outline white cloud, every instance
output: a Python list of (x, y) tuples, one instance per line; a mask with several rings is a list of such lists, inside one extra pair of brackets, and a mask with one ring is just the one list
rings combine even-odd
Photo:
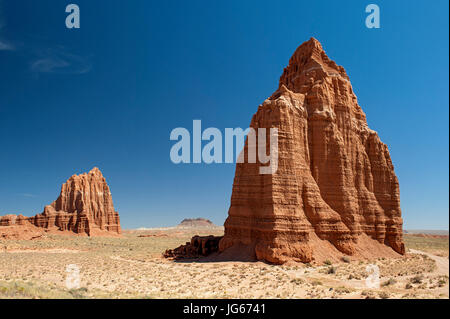
[(18, 194), (24, 197), (31, 198), (35, 198), (38, 196), (33, 194), (27, 193), (20, 193), (22, 194)]
[(9, 41), (5, 40), (1, 33), (6, 24), (6, 20), (3, 18), (2, 9), (2, 4), (3, 0), (0, 0), (0, 51), (24, 51), (24, 54), (32, 56), (30, 64), (29, 65), (32, 72), (39, 73), (48, 73), (71, 74), (83, 74), (89, 72), (91, 68), (91, 64), (88, 58), (70, 53), (64, 46), (52, 46), (42, 50), (42, 44), (30, 44), (25, 45), (18, 42), (14, 44)]
[(31, 64), (31, 69), (33, 72), (44, 73), (77, 74), (81, 74), (89, 72), (91, 68), (91, 65), (86, 58), (73, 54), (67, 52), (64, 48), (59, 46), (59, 47), (44, 50), (44, 51), (39, 53), (39, 58), (35, 59)]
[[(15, 47), (10, 43), (4, 40), (0, 39), (0, 51), (11, 51), (15, 49)], [(1, 0), (0, 1), (0, 31), (3, 29), (6, 24), (5, 20), (2, 13), (3, 11), (2, 7), (3, 5)]]
[(63, 68), (70, 66), (71, 65), (67, 62), (63, 60), (56, 58), (42, 58), (44, 59), (39, 59), (33, 62), (31, 66), (31, 70), (38, 72), (49, 73), (54, 72)]
[(0, 51), (10, 51), (14, 50), (14, 46), (13, 45), (2, 40), (0, 40)]

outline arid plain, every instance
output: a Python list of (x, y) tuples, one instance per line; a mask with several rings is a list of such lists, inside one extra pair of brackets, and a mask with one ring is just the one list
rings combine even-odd
[[(122, 231), (119, 213), (115, 210), (110, 189), (100, 169), (95, 167), (89, 172), (71, 176), (62, 186), (59, 196), (40, 213), (30, 217), (9, 214), (0, 218), (0, 297), (7, 298), (350, 298), (449, 298), (448, 235), (434, 235), (429, 233), (405, 234), (400, 206), (400, 188), (387, 145), (382, 142), (377, 132), (369, 128), (365, 113), (359, 104), (345, 69), (330, 59), (317, 39), (311, 38), (296, 49), (280, 78), (278, 89), (259, 106), (250, 123), (252, 129), (275, 131), (273, 144), (271, 137), (255, 144), (252, 136), (247, 137), (243, 151), (248, 160), (237, 162), (227, 220), (218, 227), (203, 219), (185, 219), (180, 227)], [(266, 162), (251, 160), (256, 144), (270, 146), (270, 165), (266, 167)], [(196, 235), (213, 237), (190, 239)]]
[[(404, 235), (408, 254), (398, 259), (381, 258), (374, 260), (359, 261), (347, 259), (340, 262), (315, 264), (289, 263), (281, 266), (260, 262), (243, 262), (227, 261), (223, 262), (175, 261), (163, 258), (162, 254), (165, 250), (185, 243), (194, 235), (221, 235), (224, 228), (174, 228), (124, 231), (121, 237), (114, 238), (48, 234), (33, 240), (0, 240), (0, 298), (449, 298), (448, 275), (449, 271), (448, 252), (448, 236), (438, 236)], [(80, 270), (80, 289), (66, 289), (66, 267), (70, 264), (76, 264)], [(369, 264), (376, 264), (380, 270), (380, 288), (367, 288), (366, 281), (368, 274), (366, 268)]]

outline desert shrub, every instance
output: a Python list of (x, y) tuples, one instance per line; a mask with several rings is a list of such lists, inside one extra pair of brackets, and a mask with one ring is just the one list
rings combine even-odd
[(350, 263), (351, 261), (349, 257), (347, 256), (343, 256), (341, 259), (342, 261), (346, 263)]
[(351, 292), (348, 288), (341, 286), (342, 287), (338, 287), (334, 290), (338, 293), (341, 294), (345, 293), (349, 293)]
[(365, 290), (361, 292), (361, 296), (364, 296), (366, 300), (367, 299), (375, 299), (375, 296), (373, 292), (371, 291), (369, 291)]
[(304, 280), (300, 278), (295, 278), (291, 280), (291, 283), (296, 283), (294, 284), (299, 285), (305, 282), (304, 281)]
[(391, 278), (390, 279), (383, 283), (382, 286), (387, 286), (394, 285), (397, 281), (395, 279)]
[(424, 277), (423, 275), (418, 275), (412, 278), (411, 279), (411, 283), (419, 284), (423, 282), (421, 281), (425, 278)]
[(446, 280), (442, 279), (439, 279), (438, 284), (439, 287), (443, 287), (446, 283)]
[(335, 274), (336, 272), (336, 267), (331, 266), (331, 267), (328, 268), (327, 273), (330, 274)]
[(386, 292), (381, 292), (378, 294), (381, 299), (387, 299), (391, 296)]

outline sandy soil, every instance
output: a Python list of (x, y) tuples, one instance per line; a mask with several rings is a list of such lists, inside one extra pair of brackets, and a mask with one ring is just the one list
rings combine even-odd
[(443, 275), (449, 275), (449, 259), (441, 256), (437, 256), (429, 253), (413, 249), (409, 249), (410, 253), (415, 254), (420, 254), (425, 255), (434, 260), (436, 264), (436, 273)]
[[(0, 298), (449, 298), (449, 265), (448, 258), (410, 248), (408, 254), (401, 258), (382, 258), (360, 261), (349, 259), (309, 265), (295, 263), (279, 266), (258, 262), (202, 262), (198, 261), (176, 262), (162, 258), (161, 253), (168, 248), (173, 248), (189, 240), (192, 235), (220, 235), (223, 229), (209, 230), (203, 232), (196, 230), (169, 230), (125, 232), (122, 238), (95, 238), (48, 235), (36, 240), (0, 240)], [(66, 287), (67, 265), (77, 265), (80, 270), (80, 289), (70, 289)], [(368, 266), (379, 269), (379, 287), (372, 288), (367, 286)]]

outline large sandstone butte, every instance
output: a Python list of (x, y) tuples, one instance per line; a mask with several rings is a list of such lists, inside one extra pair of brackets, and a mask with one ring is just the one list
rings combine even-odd
[[(258, 259), (279, 264), (290, 260), (306, 262), (340, 258), (344, 255), (366, 258), (404, 254), (405, 250), (402, 238), (402, 222), (400, 206), (399, 187), (387, 146), (381, 142), (376, 132), (368, 127), (365, 115), (358, 103), (347, 75), (343, 67), (330, 60), (317, 40), (312, 38), (296, 49), (280, 79), (278, 90), (259, 107), (250, 124), (251, 128), (278, 128), (278, 170), (272, 175), (261, 175), (259, 171), (260, 163), (237, 163), (228, 218), (225, 223), (225, 235), (219, 246), (219, 251), (248, 251)], [(244, 149), (247, 154), (247, 142)]]
[(60, 194), (57, 200), (44, 208), (44, 212), (33, 217), (29, 217), (9, 215), (0, 218), (0, 230), (0, 238), (2, 233), (6, 235), (2, 237), (8, 237), (8, 226), (14, 235), (9, 237), (20, 238), (20, 230), (30, 229), (31, 226), (48, 231), (56, 230), (61, 231), (67, 231), (79, 234), (85, 234), (91, 236), (117, 234), (121, 233), (119, 214), (114, 209), (113, 203), (109, 187), (99, 168), (94, 168), (90, 172), (79, 175), (74, 175), (62, 186)]

